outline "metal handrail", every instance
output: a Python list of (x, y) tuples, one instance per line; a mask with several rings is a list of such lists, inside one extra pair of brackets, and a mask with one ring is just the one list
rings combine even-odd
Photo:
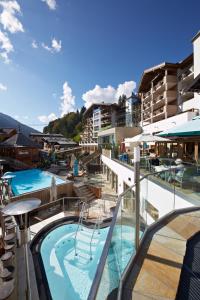
[[(133, 191), (134, 188), (136, 184), (135, 183), (118, 196), (117, 204), (114, 213), (107, 237), (102, 253), (97, 269), (94, 280), (89, 293), (88, 300), (94, 300), (98, 291), (98, 290), (101, 280), (103, 272), (107, 258), (109, 250), (111, 243), (113, 232), (117, 217), (122, 198), (129, 191)], [(152, 175), (157, 175), (166, 172), (166, 170), (161, 171), (149, 173), (143, 176), (139, 179), (139, 183), (140, 182), (148, 177)], [(171, 170), (175, 171), (177, 169), (175, 168), (171, 169)], [(170, 171), (170, 167), (169, 169), (167, 172)]]
[(82, 224), (84, 217), (85, 210), (86, 206), (86, 202), (83, 202), (81, 210), (79, 217), (78, 225), (76, 231), (74, 241), (75, 256), (77, 256), (78, 255), (76, 250), (77, 246), (77, 236), (79, 229), (80, 225), (81, 227), (81, 231), (82, 229)]
[(100, 224), (102, 221), (102, 217), (99, 215), (97, 220), (94, 226), (90, 242), (90, 260), (92, 260), (92, 243), (95, 231), (98, 229), (98, 234), (100, 234)]

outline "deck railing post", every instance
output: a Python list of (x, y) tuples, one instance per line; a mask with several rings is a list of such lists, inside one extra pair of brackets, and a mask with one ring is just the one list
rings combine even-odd
[(134, 174), (135, 192), (135, 218), (136, 222), (135, 227), (135, 244), (136, 250), (138, 249), (139, 245), (139, 241), (140, 223), (140, 149), (139, 145), (136, 145), (134, 148)]
[(64, 198), (62, 199), (63, 205), (63, 211), (64, 213), (65, 205), (65, 199)]

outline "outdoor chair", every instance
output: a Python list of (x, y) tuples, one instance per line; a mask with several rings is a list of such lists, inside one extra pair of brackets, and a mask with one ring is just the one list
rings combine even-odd
[(147, 162), (145, 157), (144, 157), (140, 159), (140, 168), (145, 169), (147, 168)]
[(185, 168), (181, 169), (175, 174), (174, 181), (180, 184), (180, 187), (183, 188), (191, 187), (192, 186), (193, 176), (197, 175), (196, 174), (196, 169), (194, 168)]

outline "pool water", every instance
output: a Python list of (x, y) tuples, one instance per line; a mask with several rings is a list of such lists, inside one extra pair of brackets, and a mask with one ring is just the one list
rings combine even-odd
[[(126, 225), (116, 225), (114, 228), (111, 244), (109, 248), (109, 252), (104, 269), (101, 280), (96, 299), (99, 300), (107, 299), (108, 295), (115, 289), (119, 287), (121, 277), (124, 271), (132, 256), (136, 253), (135, 248), (135, 228), (133, 224), (132, 226)], [(140, 237), (144, 234), (140, 231)]]
[[(85, 227), (83, 227), (83, 231), (78, 231), (77, 240), (77, 256), (75, 256), (74, 239), (78, 224), (70, 224), (66, 225), (63, 225), (51, 231), (43, 240), (40, 251), (51, 295), (53, 300), (87, 300), (90, 290), (97, 268), (107, 236), (109, 228), (100, 229), (100, 235), (97, 230), (95, 232), (92, 244), (92, 260), (90, 260), (90, 242), (93, 230)], [(99, 289), (97, 299), (102, 300), (107, 299), (107, 297), (113, 290), (119, 286), (119, 281), (122, 274), (131, 257), (135, 252), (134, 240), (135, 232), (134, 226), (122, 225), (116, 225), (114, 229), (111, 245), (102, 277), (102, 281)]]
[(42, 242), (40, 250), (41, 255), (48, 283), (51, 294), (53, 300), (86, 300), (88, 297), (98, 264), (106, 239), (109, 228), (100, 229), (99, 233), (96, 229), (92, 242), (92, 261), (90, 258), (90, 243), (93, 230), (83, 226), (83, 230), (78, 230), (77, 239), (77, 256), (75, 256), (75, 235), (78, 224), (67, 224), (56, 228), (47, 235)]
[[(11, 185), (13, 193), (15, 196), (35, 191), (41, 189), (47, 188), (51, 186), (51, 182), (53, 174), (52, 174), (48, 172), (42, 171), (38, 169), (32, 169), (30, 170), (12, 172), (15, 176), (12, 180)], [(56, 182), (56, 184), (60, 184), (65, 183), (65, 181), (55, 176)]]

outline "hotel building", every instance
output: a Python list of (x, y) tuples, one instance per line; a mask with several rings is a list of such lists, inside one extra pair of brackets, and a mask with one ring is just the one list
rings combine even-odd
[(176, 63), (168, 63), (166, 62), (153, 67), (144, 71), (139, 85), (138, 92), (141, 98), (141, 125), (144, 131), (145, 132), (154, 134), (162, 131), (167, 130), (191, 120), (195, 116), (199, 115), (200, 105), (200, 97), (198, 94), (188, 90), (188, 88), (191, 84), (196, 76), (200, 73), (198, 52), (200, 47), (200, 38), (198, 34), (193, 40), (194, 53), (185, 58), (183, 61)]

